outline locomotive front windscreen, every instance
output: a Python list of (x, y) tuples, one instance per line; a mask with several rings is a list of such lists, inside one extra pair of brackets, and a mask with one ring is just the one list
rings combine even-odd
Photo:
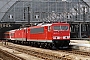
[(53, 29), (56, 30), (68, 30), (68, 26), (54, 26)]

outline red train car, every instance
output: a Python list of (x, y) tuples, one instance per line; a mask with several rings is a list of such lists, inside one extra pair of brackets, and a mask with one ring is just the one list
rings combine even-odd
[[(11, 31), (8, 32), (10, 32), (9, 37), (10, 35), (10, 40), (15, 39), (15, 41), (19, 41), (26, 42), (29, 44), (39, 46), (47, 46), (45, 47), (49, 46), (49, 47), (53, 46), (58, 47), (63, 46), (61, 47), (66, 46), (68, 46), (70, 42), (70, 27), (68, 23), (50, 23), (52, 24), (48, 24), (33, 26), (32, 27), (17, 29), (13, 31), (15, 32)], [(13, 35), (10, 34), (14, 33), (13, 34)]]
[(20, 29), (16, 29), (15, 32), (15, 37), (14, 35), (15, 40), (16, 40), (19, 41), (17, 40), (22, 41), (26, 41), (26, 37), (27, 39), (26, 34), (26, 28), (22, 28)]
[(4, 39), (9, 40), (15, 40), (15, 30), (10, 30), (12, 31), (8, 31), (4, 33)]

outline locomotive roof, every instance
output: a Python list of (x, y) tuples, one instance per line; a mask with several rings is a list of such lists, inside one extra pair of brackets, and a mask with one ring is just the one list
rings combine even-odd
[(42, 27), (45, 26), (51, 26), (53, 24), (44, 24), (46, 25), (41, 25)]
[(16, 30), (12, 30), (8, 31), (14, 33)]
[(60, 24), (58, 23), (63, 24), (69, 24), (65, 22), (59, 22), (57, 23), (52, 23), (48, 24), (50, 23), (46, 24), (42, 24), (44, 23), (39, 24), (36, 26), (28, 27), (30, 28), (41, 27), (47, 26), (51, 26), (53, 24)]
[[(52, 24), (56, 24), (58, 23), (54, 23), (42, 24), (42, 23), (36, 26), (29, 27), (30, 28), (41, 27), (47, 26), (51, 26)], [(16, 30), (11, 30), (8, 32), (15, 32), (17, 30), (27, 29), (28, 27), (23, 27), (25, 28), (14, 29)], [(63, 22), (65, 23), (59, 22), (61, 24), (69, 24), (67, 23)]]

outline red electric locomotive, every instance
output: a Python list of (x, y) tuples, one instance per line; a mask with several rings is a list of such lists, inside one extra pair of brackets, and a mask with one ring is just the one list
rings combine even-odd
[(69, 23), (65, 23), (59, 22), (60, 23), (55, 23), (40, 25), (34, 26), (26, 28), (17, 29), (13, 31), (11, 31), (13, 30), (9, 31), (9, 35), (7, 36), (11, 36), (9, 38), (10, 40), (14, 39), (15, 41), (19, 41), (26, 42), (31, 45), (41, 46), (48, 47), (46, 46), (53, 47), (51, 46), (59, 47), (68, 46), (70, 42), (70, 28)]

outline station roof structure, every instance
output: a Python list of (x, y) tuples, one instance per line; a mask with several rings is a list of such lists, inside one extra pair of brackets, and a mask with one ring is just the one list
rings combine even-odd
[(8, 9), (17, 1), (31, 1), (29, 0), (0, 0), (0, 21), (6, 12), (7, 14)]
[(7, 14), (8, 9), (17, 1), (19, 0), (0, 0), (0, 21), (6, 12)]
[(85, 3), (89, 5), (90, 8), (90, 0), (83, 0)]
[[(2, 18), (4, 19), (5, 14), (8, 13), (8, 10), (10, 10), (10, 9), (17, 1), (32, 1), (32, 0), (0, 0), (0, 23)], [(90, 7), (90, 0), (81, 0)], [(72, 0), (62, 0), (62, 1), (72, 1)], [(36, 0), (36, 1), (43, 1), (43, 0)], [(35, 16), (37, 18), (39, 17), (38, 15)], [(45, 0), (45, 1), (49, 1), (49, 0)], [(50, 0), (50, 1), (54, 1), (54, 0)], [(52, 6), (55, 6), (52, 4), (52, 6), (51, 6), (52, 7)], [(12, 15), (9, 15), (11, 17)], [(37, 14), (38, 14), (38, 11)], [(59, 1), (59, 0), (58, 0)], [(39, 6), (39, 5), (38, 6)], [(52, 8), (53, 9), (53, 8)], [(17, 9), (18, 10), (18, 9)], [(90, 10), (90, 9), (89, 9)], [(90, 12), (90, 11), (89, 12)], [(27, 12), (26, 12), (27, 13)]]

